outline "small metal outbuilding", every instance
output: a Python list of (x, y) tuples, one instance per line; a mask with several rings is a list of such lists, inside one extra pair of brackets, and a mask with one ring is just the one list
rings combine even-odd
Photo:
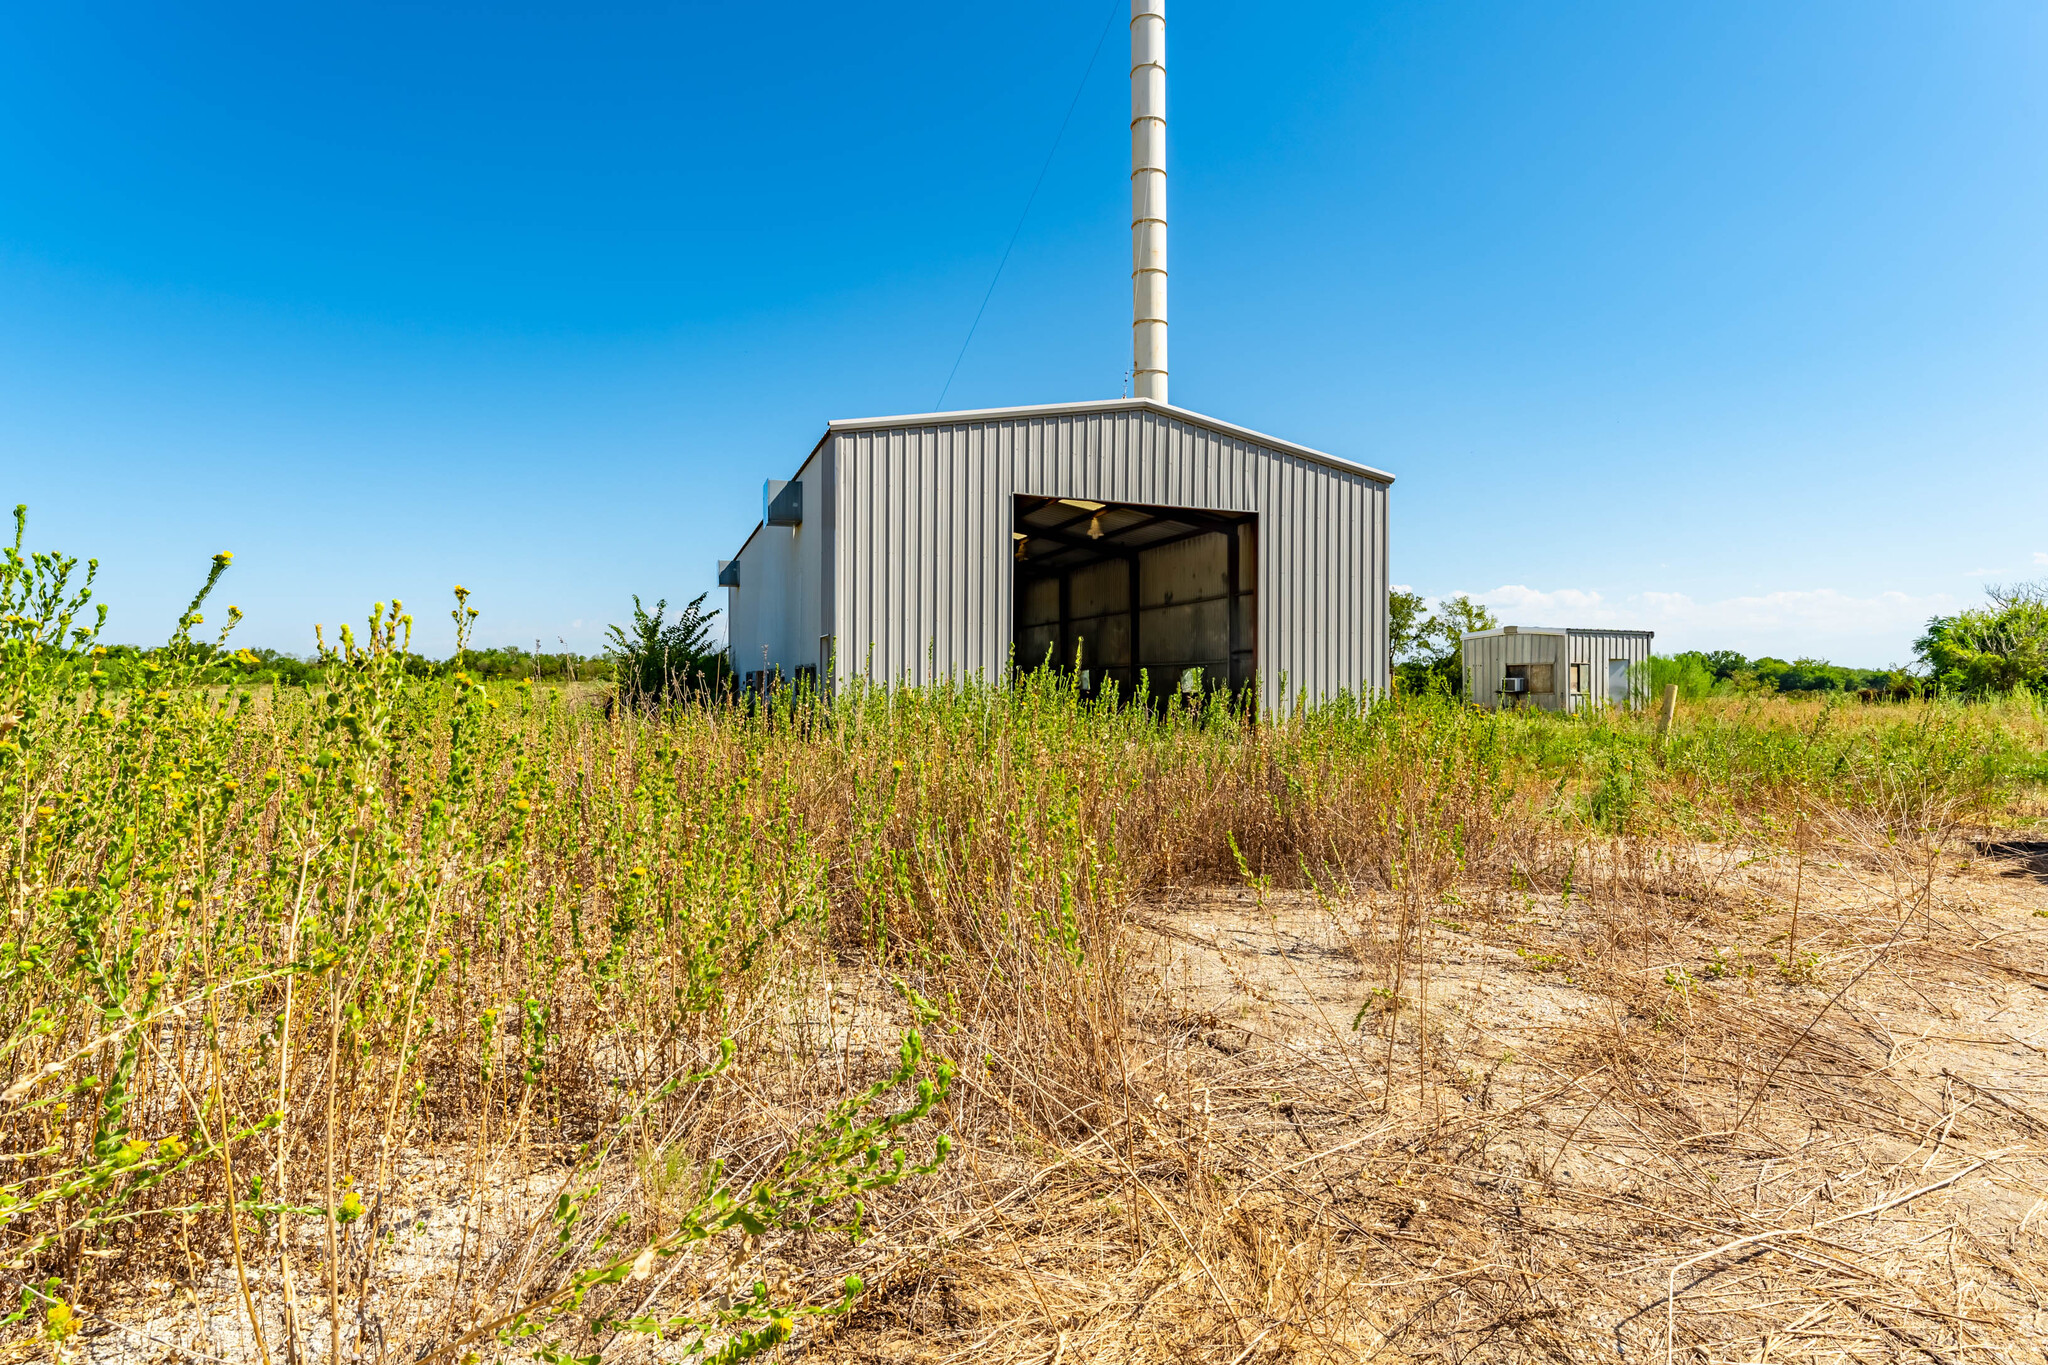
[(1145, 397), (832, 422), (791, 481), (767, 485), (762, 522), (721, 570), (733, 667), (746, 679), (815, 677), (826, 684), (861, 677), (891, 685), (1002, 677), (1011, 665), (1074, 668), (1084, 689), (1130, 685), (1142, 669), (1152, 690), (1255, 684), (1265, 707), (1381, 693), (1388, 684), (1387, 512), (1391, 474)]
[(1460, 636), (1465, 696), (1488, 709), (1507, 704), (1570, 712), (1591, 706), (1618, 705), (1636, 710), (1646, 703), (1649, 684), (1648, 670), (1653, 632), (1645, 631), (1507, 626)]

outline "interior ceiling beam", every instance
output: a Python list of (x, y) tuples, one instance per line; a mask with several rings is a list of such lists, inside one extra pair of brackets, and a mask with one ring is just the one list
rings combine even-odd
[[(1057, 523), (1054, 529), (1061, 529), (1079, 524), (1099, 514), (1114, 511), (1128, 511), (1142, 513), (1149, 520), (1164, 520), (1209, 527), (1219, 531), (1234, 529), (1250, 519), (1252, 514), (1208, 511), (1197, 509), (1111, 502), (1102, 504), (1099, 511), (1078, 510), (1078, 514)], [(1019, 502), (1031, 504), (1022, 515), (1029, 515), (1057, 505), (1070, 505), (1066, 499), (1033, 495), (1019, 495)]]
[[(1081, 512), (1080, 514), (1055, 523), (1047, 529), (1057, 532), (1067, 530), (1093, 519), (1099, 513)], [(1025, 524), (1024, 529), (1029, 532), (1035, 529), (1031, 524)]]
[(1108, 537), (1098, 540), (1072, 536), (1059, 532), (1025, 527), (1026, 544), (1034, 540), (1048, 541), (1067, 549), (1089, 551), (1094, 552), (1104, 558), (1130, 558), (1136, 555), (1140, 547), (1123, 546)]
[(1248, 519), (1246, 515), (1214, 514), (1188, 509), (1166, 509), (1159, 515), (1164, 519), (1222, 534), (1232, 534)]
[[(1025, 522), (1024, 517), (1064, 501), (1056, 498), (1035, 498), (1035, 506), (1017, 518), (1017, 530), (1024, 535), (1027, 548), (1032, 540), (1048, 542), (1061, 548), (1036, 566), (1041, 573), (1085, 567), (1088, 563), (1112, 559), (1135, 560), (1137, 554), (1213, 533), (1233, 537), (1248, 515), (1210, 514), (1188, 509), (1160, 508), (1129, 504), (1105, 504), (1100, 512), (1083, 511), (1048, 528)], [(1070, 534), (1072, 529), (1111, 510), (1140, 512), (1143, 519), (1095, 539)], [(1186, 531), (1137, 544), (1125, 543), (1121, 538), (1135, 532), (1163, 525), (1191, 527)], [(1059, 563), (1064, 552), (1081, 551), (1095, 558)]]

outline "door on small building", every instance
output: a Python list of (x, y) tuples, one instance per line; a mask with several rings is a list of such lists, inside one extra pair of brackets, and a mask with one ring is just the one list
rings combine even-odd
[(1625, 706), (1631, 703), (1630, 672), (1630, 661), (1626, 659), (1609, 659), (1607, 696), (1610, 705)]
[(1246, 687), (1255, 677), (1257, 548), (1255, 514), (1019, 495), (1011, 538), (1015, 575), (1015, 663), (1020, 670), (1049, 667), (1073, 673), (1085, 694), (1096, 695), (1110, 683), (1128, 697), (1142, 672), (1150, 694)]

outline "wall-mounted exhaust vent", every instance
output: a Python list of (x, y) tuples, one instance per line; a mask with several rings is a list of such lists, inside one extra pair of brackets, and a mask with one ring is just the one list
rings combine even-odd
[(721, 587), (736, 588), (740, 587), (740, 562), (736, 560), (718, 560), (717, 584)]
[(1131, 172), (1133, 275), (1133, 396), (1168, 403), (1166, 137), (1164, 0), (1132, 0), (1130, 31), (1131, 63)]
[(799, 481), (768, 480), (764, 485), (763, 506), (763, 520), (766, 525), (795, 527), (801, 525), (803, 518), (802, 485)]

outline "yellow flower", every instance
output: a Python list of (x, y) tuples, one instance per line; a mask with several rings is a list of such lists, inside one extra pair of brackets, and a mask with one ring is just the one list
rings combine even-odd
[(57, 813), (54, 807), (41, 805), (36, 808), (36, 816), (44, 818), (53, 816)]
[(532, 808), (531, 802), (522, 798), (513, 803), (515, 809), (522, 813), (530, 812)]

